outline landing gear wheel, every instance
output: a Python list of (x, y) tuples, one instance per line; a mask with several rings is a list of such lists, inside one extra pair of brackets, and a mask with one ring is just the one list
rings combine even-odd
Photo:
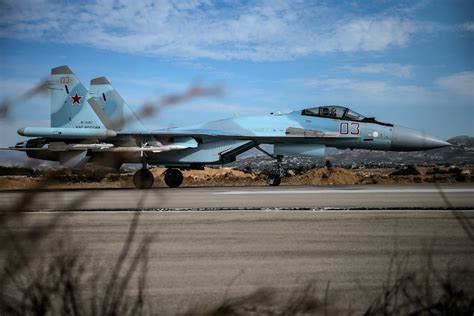
[(182, 184), (183, 180), (183, 176), (180, 170), (176, 169), (167, 169), (164, 174), (164, 179), (166, 184), (170, 187), (178, 187)]
[(152, 173), (147, 169), (141, 169), (137, 171), (136, 171), (133, 177), (133, 182), (134, 184), (137, 189), (148, 189), (152, 187), (154, 182), (154, 178)]
[(270, 186), (276, 186), (280, 185), (281, 181), (281, 177), (279, 175), (275, 174), (269, 174), (267, 178), (267, 184)]

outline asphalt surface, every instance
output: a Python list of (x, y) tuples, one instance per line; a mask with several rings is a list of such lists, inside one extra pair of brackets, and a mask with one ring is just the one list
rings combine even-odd
[(224, 187), (184, 188), (160, 188), (149, 190), (119, 189), (95, 190), (59, 190), (43, 191), (33, 195), (19, 191), (0, 191), (0, 208), (8, 208), (23, 195), (26, 201), (24, 209), (31, 210), (115, 210), (138, 209), (236, 209), (284, 208), (299, 209), (326, 208), (363, 208), (376, 209), (393, 208), (397, 209), (406, 208), (474, 208), (474, 184), (457, 184), (429, 185), (422, 184), (418, 185), (370, 185), (319, 187), (294, 187), (290, 186), (270, 187)]
[[(474, 220), (474, 212), (470, 211), (395, 211), (378, 211), (355, 210), (351, 211), (236, 211), (140, 212), (136, 241), (148, 235), (153, 237), (148, 258), (147, 298), (154, 305), (154, 310), (168, 316), (194, 307), (201, 311), (206, 307), (218, 305), (225, 299), (246, 295), (263, 288), (271, 288), (283, 297), (310, 283), (317, 287), (316, 296), (322, 299), (326, 286), (329, 281), (329, 300), (340, 309), (354, 309), (356, 314), (361, 314), (377, 296), (382, 294), (382, 285), (387, 279), (391, 258), (396, 262), (407, 256), (408, 260), (407, 270), (424, 270), (429, 266), (427, 259), (430, 255), (435, 268), (443, 276), (448, 266), (452, 269), (472, 266), (474, 255), (473, 241), (468, 238), (457, 217), (462, 216), (464, 220)], [(20, 222), (9, 224), (12, 232), (22, 232), (33, 224), (48, 227), (54, 217), (60, 229), (48, 236), (63, 239), (67, 249), (79, 248), (86, 254), (87, 266), (100, 273), (109, 273), (126, 237), (134, 212), (98, 212), (24, 212)], [(373, 196), (381, 201), (385, 195), (394, 200), (393, 194), (402, 198), (425, 196), (421, 193), (374, 193), (370, 195), (352, 193), (351, 198), (360, 202)], [(184, 191), (183, 205), (189, 205), (188, 199), (204, 192), (240, 192), (244, 189), (194, 189)], [(454, 284), (463, 287), (472, 298), (474, 275), (469, 272)], [(52, 251), (37, 249), (34, 256), (51, 258)], [(122, 203), (136, 194), (129, 191), (120, 191), (123, 195), (117, 203)], [(331, 193), (331, 203), (346, 197), (341, 193)], [(312, 195), (298, 192), (293, 200), (304, 200)], [(458, 193), (446, 193), (451, 198), (466, 195)], [(249, 196), (229, 195), (240, 198), (243, 204)], [(115, 191), (106, 191), (110, 200)], [(262, 188), (248, 191), (256, 192), (270, 189)], [(317, 201), (327, 195), (317, 194)], [(280, 188), (275, 191), (287, 191), (291, 188)], [(281, 193), (286, 199), (292, 195)], [(179, 190), (166, 190), (175, 194)], [(280, 196), (271, 194), (271, 199)], [(132, 289), (137, 285), (133, 282)]]
[[(144, 209), (149, 211), (140, 213), (140, 220), (137, 229), (137, 240), (147, 236), (153, 237), (148, 257), (147, 296), (154, 305), (154, 310), (166, 315), (186, 312), (189, 308), (206, 308), (221, 303), (226, 299), (250, 294), (262, 288), (273, 288), (279, 297), (291, 294), (310, 283), (317, 287), (316, 296), (323, 298), (326, 285), (330, 282), (330, 300), (340, 309), (352, 309), (359, 313), (365, 310), (376, 297), (382, 294), (382, 284), (386, 282), (391, 260), (409, 257), (407, 270), (426, 270), (430, 256), (436, 270), (443, 274), (449, 268), (469, 268), (474, 258), (474, 243), (468, 236), (472, 231), (474, 216), (474, 185), (439, 185), (300, 187), (287, 187), (165, 188), (146, 190), (48, 190), (35, 193), (20, 191), (0, 191), (0, 208), (10, 210), (21, 198), (24, 203), (21, 209), (34, 211), (23, 213), (19, 221), (9, 223), (12, 232), (22, 232), (33, 225), (47, 228), (54, 218), (58, 233), (48, 233), (48, 239), (58, 238), (69, 244), (68, 249), (81, 249), (95, 272), (101, 267), (112, 267), (125, 240), (133, 214), (124, 210)], [(457, 284), (474, 295), (474, 274), (468, 272)], [(37, 254), (39, 258), (50, 258), (53, 250), (44, 249)], [(68, 210), (67, 212), (48, 212), (48, 210)], [(181, 212), (172, 209), (198, 210)], [(88, 210), (75, 212), (69, 210)]]

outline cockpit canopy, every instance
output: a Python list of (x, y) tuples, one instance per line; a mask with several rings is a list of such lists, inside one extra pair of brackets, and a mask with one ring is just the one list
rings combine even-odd
[(328, 118), (346, 120), (359, 122), (379, 124), (380, 125), (393, 127), (393, 124), (385, 123), (378, 121), (373, 117), (366, 117), (346, 107), (333, 105), (329, 105), (327, 106), (323, 106), (311, 108), (306, 109), (302, 110), (301, 115), (321, 117)]
[(311, 116), (324, 117), (337, 119), (341, 119), (355, 121), (362, 121), (366, 118), (364, 116), (348, 108), (340, 106), (334, 106), (330, 105), (328, 106), (324, 106), (306, 109), (302, 110), (302, 115)]

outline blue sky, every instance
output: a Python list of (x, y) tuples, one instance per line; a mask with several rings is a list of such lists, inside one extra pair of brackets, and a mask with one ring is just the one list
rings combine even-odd
[[(221, 85), (227, 90), (225, 96), (201, 99), (162, 111), (160, 115), (144, 121), (149, 128), (156, 128), (187, 125), (238, 115), (265, 114), (274, 111), (286, 111), (325, 104), (342, 104), (366, 115), (397, 124), (417, 128), (444, 139), (463, 134), (474, 135), (474, 1), (275, 1), (213, 1), (209, 0), (179, 1), (80, 1), (48, 0), (26, 1), (2, 0), (0, 4), (0, 99), (13, 98), (49, 75), (50, 68), (67, 63), (87, 86), (91, 78), (105, 75), (131, 105), (135, 108), (162, 95), (184, 91), (190, 84)], [(49, 98), (44, 94), (15, 107), (6, 120), (1, 121), (0, 143), (3, 147), (19, 139), (15, 130), (22, 126), (49, 126)]]

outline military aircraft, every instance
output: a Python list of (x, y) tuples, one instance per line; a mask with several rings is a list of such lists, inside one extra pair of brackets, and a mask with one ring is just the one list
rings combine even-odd
[[(182, 169), (202, 169), (206, 165), (221, 165), (234, 161), (238, 155), (255, 147), (275, 159), (280, 170), (268, 176), (267, 183), (273, 187), (281, 183), (281, 160), (283, 156), (299, 156), (324, 157), (326, 147), (394, 151), (411, 151), (432, 149), (451, 145), (449, 143), (416, 130), (381, 122), (372, 117), (366, 117), (346, 107), (334, 105), (307, 108), (285, 114), (275, 113), (259, 116), (230, 118), (183, 128), (172, 128), (148, 131), (105, 77), (91, 79), (89, 90), (81, 83), (68, 66), (52, 68), (49, 85), (51, 100), (51, 127), (26, 127), (18, 130), (18, 134), (31, 138), (9, 149), (24, 151), (32, 158), (55, 161), (66, 167), (79, 168), (88, 163), (95, 163), (104, 166), (118, 168), (124, 163), (141, 163), (143, 167), (134, 174), (133, 181), (136, 188), (146, 189), (152, 187), (154, 178), (147, 165), (165, 166), (164, 180), (169, 187), (179, 187), (183, 181)], [(273, 154), (262, 148), (262, 144), (273, 144)]]

